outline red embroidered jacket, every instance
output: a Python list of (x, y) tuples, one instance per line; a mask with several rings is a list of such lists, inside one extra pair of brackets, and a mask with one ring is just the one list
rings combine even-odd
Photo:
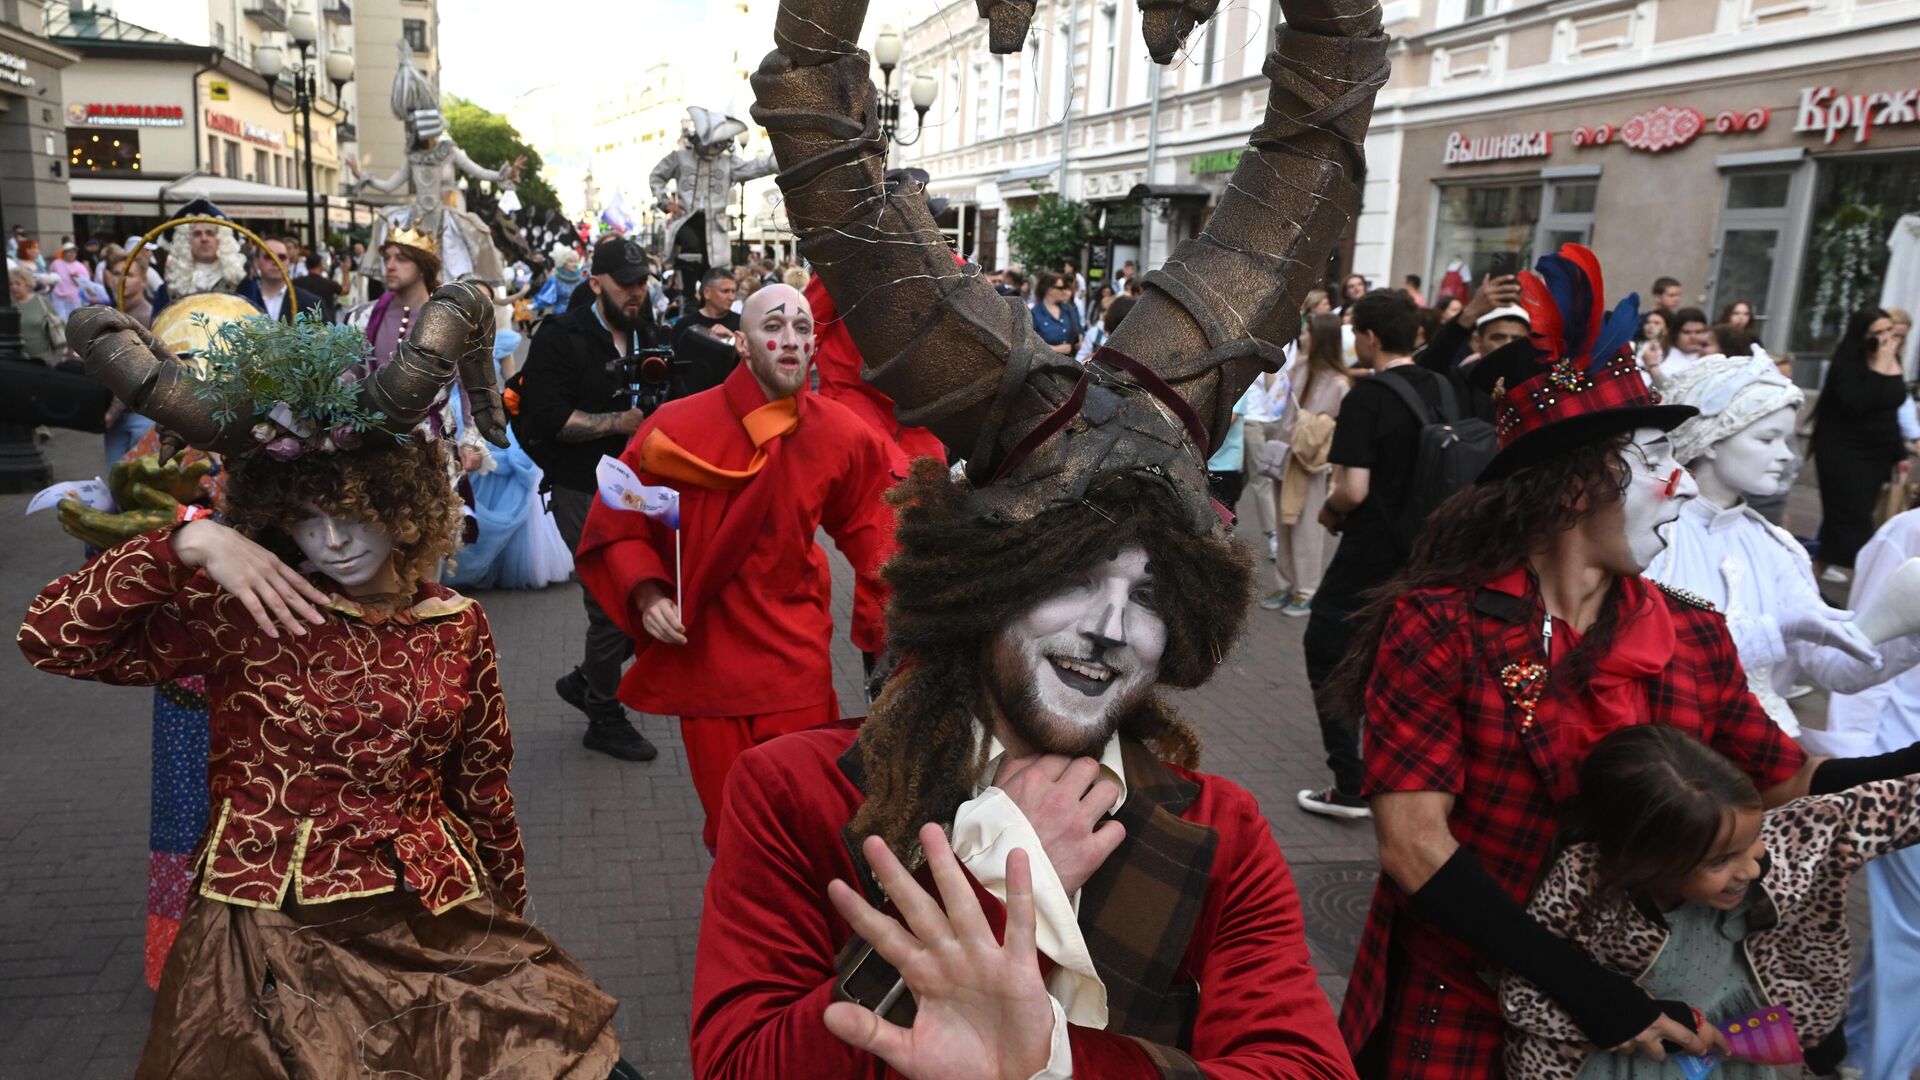
[(209, 784), (214, 826), (202, 846), (201, 895), (228, 903), (277, 908), (291, 885), (299, 902), (323, 902), (392, 891), (403, 881), (435, 914), (481, 895), (483, 869), (517, 912), (525, 906), (524, 855), (508, 783), (512, 750), (490, 630), (478, 604), (436, 584), (421, 584), (413, 606), (383, 620), (336, 596), (327, 622), (301, 637), (268, 638), (238, 600), (180, 560), (165, 529), (135, 537), (49, 585), (32, 603), (17, 641), (30, 662), (42, 670), (119, 685), (154, 685), (188, 675), (204, 675), (211, 712)]

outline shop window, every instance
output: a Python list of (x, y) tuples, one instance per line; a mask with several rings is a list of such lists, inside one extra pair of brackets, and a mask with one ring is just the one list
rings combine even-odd
[(1541, 254), (1556, 251), (1565, 243), (1591, 244), (1594, 212), (1599, 184), (1597, 179), (1557, 180), (1549, 184), (1547, 191), (1549, 211), (1542, 216), (1535, 241), (1535, 250)]
[(1920, 154), (1906, 153), (1822, 160), (1818, 165), (1808, 231), (1808, 246), (1803, 259), (1791, 343), (1795, 354), (1825, 354), (1831, 351), (1852, 311), (1878, 304), (1890, 257), (1888, 241), (1902, 215), (1920, 212)]
[(208, 135), (205, 162), (205, 168), (215, 176), (223, 175), (220, 168), (221, 158), (220, 145), (221, 141), (216, 135)]
[(1711, 317), (1738, 300), (1752, 306), (1757, 336), (1763, 346), (1776, 351), (1785, 345), (1779, 321), (1770, 317), (1786, 303), (1781, 294), (1791, 275), (1785, 269), (1785, 242), (1792, 225), (1791, 201), (1796, 168), (1742, 169), (1727, 173), (1708, 285), (1708, 312)]
[(256, 147), (253, 151), (253, 161), (254, 169), (251, 179), (261, 183), (267, 183), (269, 176), (267, 151)]
[(1537, 179), (1486, 185), (1441, 185), (1428, 282), (1444, 282), (1450, 269), (1467, 271), (1473, 281), (1480, 281), (1498, 252), (1517, 252), (1520, 266), (1532, 265), (1537, 231), (1541, 222), (1542, 197), (1545, 185)]
[(1787, 206), (1791, 183), (1791, 173), (1785, 171), (1738, 173), (1728, 177), (1726, 209), (1733, 210), (1762, 209), (1783, 209)]
[(236, 142), (227, 139), (223, 144), (224, 156), (224, 168), (223, 175), (230, 178), (237, 178), (241, 176), (240, 153), (240, 145)]
[(138, 129), (104, 129), (71, 128), (67, 130), (69, 154), (69, 174), (73, 176), (112, 176), (131, 177), (140, 175), (141, 155)]

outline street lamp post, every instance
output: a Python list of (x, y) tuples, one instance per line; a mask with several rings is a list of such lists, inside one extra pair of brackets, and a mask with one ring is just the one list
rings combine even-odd
[[(337, 48), (329, 51), (320, 65), (315, 65), (319, 31), (318, 21), (309, 9), (291, 11), (287, 19), (287, 36), (299, 54), (297, 61), (288, 69), (284, 50), (276, 45), (261, 45), (254, 49), (255, 68), (268, 80), (268, 92), (273, 107), (284, 115), (301, 117), (309, 244), (317, 247), (321, 236), (317, 215), (312, 150), (312, 110), (319, 93), (319, 66), (333, 86), (336, 103), (346, 83), (353, 79), (353, 61), (350, 52)], [(276, 91), (283, 73), (289, 76), (294, 99), (290, 107), (282, 107)]]
[[(37, 490), (53, 482), (50, 465), (37, 444), (34, 430), (30, 425), (0, 422), (0, 493), (19, 493)], [(9, 281), (7, 292), (0, 292), (0, 364), (28, 364), (20, 333), (20, 314), (11, 302), (11, 285)], [(0, 237), (5, 235), (4, 211), (0, 208)]]
[(924, 119), (937, 97), (938, 84), (931, 75), (921, 73), (913, 78), (909, 91), (909, 98), (916, 113), (916, 131), (910, 139), (898, 135), (900, 115), (900, 93), (892, 87), (892, 75), (899, 63), (902, 50), (901, 34), (890, 26), (883, 26), (875, 40), (872, 57), (883, 73), (883, 85), (876, 103), (881, 134), (889, 160), (892, 145), (907, 146), (916, 143), (924, 132)]

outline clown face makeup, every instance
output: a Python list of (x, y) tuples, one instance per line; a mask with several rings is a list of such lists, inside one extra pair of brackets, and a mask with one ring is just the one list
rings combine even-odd
[[(1668, 544), (1663, 531), (1676, 520), (1685, 501), (1698, 495), (1699, 490), (1693, 479), (1674, 457), (1667, 433), (1655, 428), (1636, 429), (1622, 456), (1628, 471), (1628, 478), (1621, 502), (1627, 556), (1633, 573), (1641, 573)], [(1623, 566), (1618, 571), (1630, 572)]]
[(1120, 717), (1154, 686), (1167, 639), (1166, 625), (1155, 607), (1152, 576), (1145, 551), (1136, 545), (1089, 569), (1080, 581), (1042, 600), (1003, 630), (990, 647), (990, 687), (1013, 735), (1033, 752), (1078, 755), (1097, 754), (1114, 732)]
[(391, 556), (394, 545), (391, 535), (380, 523), (344, 520), (310, 504), (306, 508), (312, 515), (290, 526), (287, 531), (310, 564), (310, 568), (329, 577), (350, 594), (371, 585), (378, 585), (382, 578), (391, 574)]
[(1703, 496), (1723, 508), (1730, 506), (1748, 496), (1768, 496), (1777, 492), (1794, 455), (1791, 439), (1796, 414), (1793, 408), (1781, 408), (1709, 448), (1704, 460), (1695, 462), (1694, 470)]
[(743, 361), (770, 401), (793, 396), (805, 383), (815, 344), (814, 324), (811, 309), (803, 294), (789, 286), (776, 284), (763, 287), (748, 298), (743, 308), (737, 345)]

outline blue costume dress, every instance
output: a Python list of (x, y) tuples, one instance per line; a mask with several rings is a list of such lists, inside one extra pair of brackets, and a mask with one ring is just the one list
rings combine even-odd
[[(490, 448), (492, 467), (469, 475), (473, 496), (472, 510), (478, 524), (478, 536), (455, 554), (452, 568), (442, 576), (444, 584), (461, 589), (498, 588), (539, 588), (569, 579), (573, 569), (572, 554), (538, 492), (543, 475), (509, 430), (509, 448)], [(522, 338), (517, 332), (502, 329), (495, 336), (495, 363), (513, 352)]]

